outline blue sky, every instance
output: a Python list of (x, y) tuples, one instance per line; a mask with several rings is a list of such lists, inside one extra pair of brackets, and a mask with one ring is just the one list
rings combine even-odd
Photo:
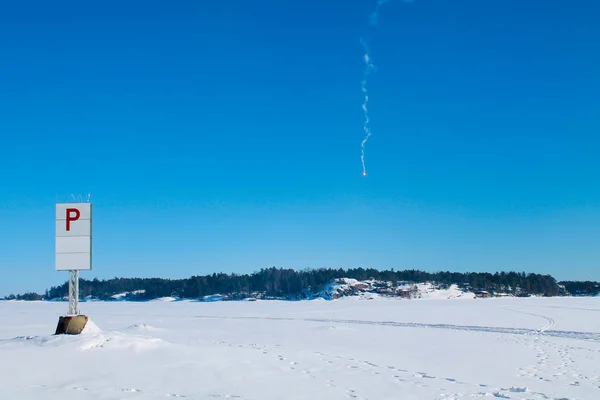
[[(67, 280), (67, 273), (54, 271), (54, 203), (70, 200), (70, 194), (90, 195), (94, 208), (94, 271), (82, 272), (81, 277), (147, 276), (180, 277), (217, 272), (250, 272), (275, 265), (284, 268), (351, 267), (468, 271), (511, 270), (552, 274), (559, 279), (600, 279), (600, 138), (600, 51), (599, 3), (595, 1), (498, 1), (392, 0), (381, 7), (377, 28), (367, 26), (376, 1), (234, 1), (226, 2), (61, 2), (60, 7), (36, 0), (3, 4), (0, 16), (0, 170), (2, 174), (0, 193), (0, 295), (29, 290), (39, 291)], [(361, 176), (360, 143), (364, 136), (361, 83), (364, 66), (360, 36), (367, 38), (376, 72), (368, 77), (371, 137), (366, 147), (367, 178)]]

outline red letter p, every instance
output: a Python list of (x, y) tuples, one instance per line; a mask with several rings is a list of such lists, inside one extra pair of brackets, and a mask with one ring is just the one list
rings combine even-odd
[[(80, 217), (80, 212), (78, 209), (74, 208), (67, 208), (66, 211), (66, 231), (70, 231), (71, 223), (73, 221), (77, 221)], [(74, 217), (73, 215), (72, 217), (71, 213), (75, 213)]]

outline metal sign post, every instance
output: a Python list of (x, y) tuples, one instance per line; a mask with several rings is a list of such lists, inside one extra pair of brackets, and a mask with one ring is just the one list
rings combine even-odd
[(79, 313), (78, 302), (79, 304), (79, 270), (69, 270), (69, 286), (68, 291), (69, 311), (69, 315), (78, 315)]
[[(92, 208), (91, 203), (62, 203), (56, 205), (55, 269), (59, 271), (69, 271), (68, 295), (69, 307), (69, 315), (61, 318), (56, 333), (72, 333), (69, 324), (72, 316), (80, 316), (79, 311), (79, 270), (92, 270)], [(82, 316), (85, 320), (80, 327), (78, 334), (87, 321), (87, 316)]]

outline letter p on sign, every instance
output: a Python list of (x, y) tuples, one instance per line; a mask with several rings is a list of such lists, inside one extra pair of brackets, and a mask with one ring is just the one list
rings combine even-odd
[(70, 231), (71, 229), (71, 223), (72, 221), (76, 221), (80, 218), (81, 214), (79, 210), (76, 208), (67, 208), (66, 211), (66, 231)]

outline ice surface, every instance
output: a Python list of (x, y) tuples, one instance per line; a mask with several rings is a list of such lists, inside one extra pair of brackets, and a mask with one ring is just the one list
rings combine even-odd
[(265, 400), (334, 399), (600, 399), (600, 298), (517, 298), (456, 300), (456, 292), (450, 287), (447, 291), (421, 291), (430, 295), (416, 300), (387, 299), (376, 295), (371, 301), (358, 297), (329, 301), (186, 302), (182, 301), (130, 302), (93, 302), (80, 304), (81, 311), (91, 318), (82, 335), (52, 335), (59, 317), (68, 308), (65, 302), (0, 302), (0, 397), (10, 399), (163, 399), (167, 398)]

